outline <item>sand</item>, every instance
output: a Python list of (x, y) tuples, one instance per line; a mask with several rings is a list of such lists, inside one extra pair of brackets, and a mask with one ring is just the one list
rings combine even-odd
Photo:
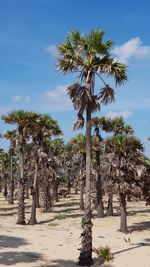
[[(26, 225), (24, 226), (16, 225), (17, 217), (17, 203), (8, 206), (1, 194), (0, 199), (0, 266), (31, 267), (75, 267), (79, 254), (80, 242), (80, 235), (82, 231), (81, 223), (82, 213), (79, 209), (79, 196), (72, 196), (68, 198), (62, 199), (55, 206), (53, 213), (46, 214), (42, 214), (38, 208), (37, 215), (38, 224), (34, 226)], [(145, 202), (138, 202), (128, 203), (128, 210), (129, 214), (128, 219), (128, 224), (130, 233), (126, 235), (121, 233), (118, 231), (120, 219), (119, 216), (107, 217), (100, 219), (93, 217), (93, 247), (98, 248), (98, 247), (107, 245), (111, 248), (114, 258), (109, 264), (105, 264), (105, 266), (114, 267), (150, 267), (150, 206), (145, 207)], [(28, 219), (30, 214), (30, 201), (26, 201), (27, 208), (26, 211), (26, 219)], [(55, 219), (59, 213), (64, 215), (62, 220)], [(117, 212), (118, 205), (117, 200), (114, 204)], [(130, 243), (124, 241), (130, 238)], [(97, 262), (92, 266), (98, 266)], [(94, 253), (92, 257), (96, 257)]]

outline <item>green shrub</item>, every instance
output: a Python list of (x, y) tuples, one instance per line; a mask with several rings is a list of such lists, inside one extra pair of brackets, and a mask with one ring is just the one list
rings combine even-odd
[(96, 254), (98, 258), (101, 262), (102, 263), (111, 261), (113, 259), (113, 255), (112, 255), (110, 247), (106, 246), (107, 247), (100, 247), (96, 249), (95, 247), (93, 250)]

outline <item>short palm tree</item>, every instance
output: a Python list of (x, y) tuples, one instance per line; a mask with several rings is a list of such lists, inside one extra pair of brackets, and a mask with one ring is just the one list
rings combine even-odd
[[(84, 111), (86, 114), (86, 186), (85, 209), (85, 213), (83, 222), (82, 245), (78, 264), (84, 266), (93, 264), (92, 255), (92, 234), (91, 211), (91, 113), (100, 109), (100, 104), (107, 104), (114, 100), (114, 90), (103, 80), (106, 75), (114, 78), (116, 85), (120, 85), (127, 80), (126, 70), (126, 66), (114, 60), (114, 59), (110, 54), (110, 50), (112, 47), (112, 41), (110, 40), (103, 42), (104, 31), (97, 29), (99, 30), (93, 30), (86, 36), (77, 31), (71, 31), (64, 42), (58, 46), (59, 57), (57, 65), (59, 70), (65, 74), (68, 73), (77, 73), (78, 75), (77, 81), (74, 85), (69, 86), (67, 90), (69, 95), (72, 100), (74, 108), (78, 110), (77, 116), (78, 118), (73, 128), (82, 128), (84, 124)], [(102, 87), (96, 95), (95, 90), (95, 86), (96, 76), (99, 77), (102, 82)]]
[(74, 155), (75, 156), (78, 163), (79, 176), (80, 188), (80, 209), (83, 210), (84, 210), (84, 195), (85, 177), (85, 169), (86, 151), (86, 142), (85, 135), (81, 134), (79, 134), (70, 140), (70, 144), (72, 145), (72, 151)]
[(14, 190), (14, 185), (13, 168), (13, 160), (15, 147), (16, 141), (16, 130), (13, 130), (9, 131), (9, 130), (3, 135), (4, 137), (5, 138), (10, 141), (9, 153), (10, 157), (10, 174), (9, 189), (8, 200), (9, 204), (14, 204), (14, 198), (13, 200)]
[(101, 162), (101, 157), (103, 153), (103, 139), (101, 135), (101, 131), (110, 132), (112, 131), (112, 126), (111, 119), (103, 117), (95, 117), (93, 118), (92, 119), (92, 126), (94, 129), (94, 137), (96, 142), (95, 143), (94, 150), (95, 150), (96, 168), (96, 202), (97, 216), (100, 218), (104, 217), (104, 209), (102, 197), (102, 179), (100, 170)]
[(140, 184), (138, 175), (137, 174), (137, 167), (141, 168), (143, 164), (142, 157), (143, 149), (143, 145), (140, 140), (133, 136), (134, 135), (130, 136), (124, 134), (120, 134), (110, 138), (106, 141), (107, 145), (107, 149), (110, 150), (113, 155), (113, 159), (110, 161), (114, 161), (116, 165), (116, 172), (114, 179), (115, 186), (114, 186), (119, 194), (120, 204), (120, 214), (121, 218), (120, 223), (120, 231), (124, 233), (127, 233), (127, 228), (126, 205), (126, 198), (127, 194), (132, 195), (137, 195), (138, 197)]
[[(113, 134), (113, 136), (124, 135), (128, 136), (133, 135), (134, 132), (132, 126), (125, 124), (124, 118), (121, 115), (120, 117), (116, 117), (112, 119), (110, 119), (110, 125), (111, 123), (110, 129)], [(110, 191), (109, 192), (108, 205), (106, 214), (109, 215), (113, 215), (113, 190), (112, 190)]]
[(2, 120), (3, 120), (7, 123), (18, 126), (17, 127), (17, 136), (16, 141), (17, 147), (19, 154), (19, 180), (18, 209), (18, 219), (17, 224), (25, 224), (25, 209), (24, 198), (25, 188), (24, 169), (24, 148), (26, 141), (26, 137), (30, 135), (28, 135), (29, 129), (33, 127), (33, 124), (37, 118), (38, 118), (37, 113), (24, 111), (25, 110), (17, 110), (19, 111), (14, 111), (2, 116)]
[(3, 185), (3, 193), (4, 197), (7, 197), (8, 193), (7, 182), (8, 184), (8, 170), (9, 158), (8, 153), (7, 153), (2, 149), (0, 149), (0, 157), (1, 173), (1, 180), (2, 178), (1, 185), (1, 190), (2, 188), (2, 183)]
[[(53, 196), (55, 201), (58, 202), (59, 200), (59, 196), (58, 191), (60, 183), (60, 173), (62, 177), (63, 167), (64, 155), (65, 149), (64, 142), (62, 138), (55, 138), (54, 140), (50, 140), (50, 148), (52, 151), (54, 156), (57, 160), (58, 161), (58, 165), (56, 169), (56, 175), (53, 175)], [(69, 187), (68, 192), (70, 189)]]
[(28, 223), (32, 225), (36, 224), (36, 201), (37, 189), (38, 175), (38, 171), (39, 163), (42, 159), (43, 156), (47, 156), (45, 152), (44, 154), (43, 143), (46, 138), (50, 138), (52, 136), (57, 136), (61, 134), (62, 133), (58, 125), (56, 120), (52, 119), (50, 115), (46, 114), (43, 115), (37, 115), (40, 116), (36, 120), (34, 124), (34, 126), (31, 130), (30, 133), (33, 139), (33, 144), (34, 150), (33, 155), (34, 153), (34, 163), (35, 167), (34, 178), (32, 189), (32, 204), (31, 215)]

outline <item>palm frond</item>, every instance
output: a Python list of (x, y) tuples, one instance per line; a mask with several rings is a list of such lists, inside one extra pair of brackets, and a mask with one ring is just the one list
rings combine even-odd
[(74, 124), (74, 128), (73, 126), (74, 130), (82, 129), (84, 125), (84, 118), (82, 113), (78, 112), (77, 117), (77, 119), (75, 123)]
[(108, 85), (105, 86), (105, 87), (100, 90), (100, 96), (99, 94), (100, 102), (103, 103), (104, 105), (108, 105), (106, 104), (111, 103), (115, 101), (114, 92), (114, 90)]
[(126, 72), (127, 72), (127, 68), (126, 65), (118, 62), (113, 62), (111, 65), (110, 71), (108, 73), (109, 75), (114, 77), (115, 79), (116, 85), (120, 85), (128, 81), (128, 78)]

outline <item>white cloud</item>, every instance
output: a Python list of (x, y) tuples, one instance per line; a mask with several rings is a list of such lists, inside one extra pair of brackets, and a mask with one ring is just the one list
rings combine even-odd
[(150, 46), (145, 46), (139, 37), (138, 37), (130, 39), (128, 42), (127, 42), (122, 45), (114, 47), (113, 52), (119, 61), (123, 63), (128, 63), (128, 60), (131, 58), (139, 59), (150, 58)]
[(49, 52), (49, 53), (51, 56), (56, 57), (57, 53), (57, 49), (56, 45), (52, 44), (50, 45), (45, 49)]
[(21, 102), (29, 103), (31, 100), (30, 96), (25, 96), (17, 95), (13, 97), (13, 101), (16, 102), (20, 103)]
[(67, 92), (66, 90), (68, 86), (69, 85), (58, 85), (56, 88), (56, 89), (49, 91), (46, 92), (46, 96), (48, 99), (48, 101), (50, 105), (51, 110), (58, 111), (63, 110), (61, 111), (66, 110), (71, 110), (72, 108), (72, 103), (68, 95), (67, 96)]
[(105, 115), (110, 118), (120, 117), (121, 116), (125, 119), (129, 118), (129, 117), (133, 116), (133, 113), (131, 111), (128, 110), (121, 112), (110, 112), (107, 114)]

